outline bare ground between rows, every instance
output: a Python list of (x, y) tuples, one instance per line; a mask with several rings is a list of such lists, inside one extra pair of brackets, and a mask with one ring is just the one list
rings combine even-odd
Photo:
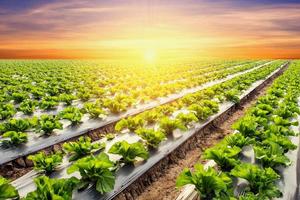
[(175, 186), (176, 178), (185, 167), (191, 168), (198, 162), (204, 162), (200, 160), (203, 150), (214, 145), (227, 135), (233, 132), (231, 127), (234, 122), (244, 115), (247, 109), (255, 104), (257, 98), (265, 94), (266, 90), (272, 83), (275, 78), (282, 74), (286, 68), (284, 68), (272, 77), (256, 88), (253, 92), (242, 99), (240, 103), (221, 115), (217, 120), (205, 127), (178, 148), (149, 170), (141, 177), (121, 193), (114, 199), (119, 200), (171, 200), (176, 199), (180, 192)]
[(146, 189), (136, 200), (160, 200), (158, 199), (166, 200), (175, 199), (181, 191), (175, 188), (175, 182), (177, 177), (183, 169), (187, 167), (191, 168), (198, 162), (204, 162), (200, 160), (203, 150), (214, 145), (227, 135), (232, 133), (231, 125), (237, 120), (245, 114), (245, 111), (255, 103), (257, 97), (263, 94), (265, 90), (262, 90), (256, 97), (256, 98), (239, 107), (226, 121), (219, 126), (212, 129), (210, 135), (204, 135), (196, 148), (188, 151), (183, 159), (179, 159), (177, 162), (170, 165), (169, 168), (164, 175), (160, 177), (148, 187)]

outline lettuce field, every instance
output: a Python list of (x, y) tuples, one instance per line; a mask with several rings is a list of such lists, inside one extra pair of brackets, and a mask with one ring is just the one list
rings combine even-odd
[[(107, 200), (161, 199), (157, 197), (147, 197), (147, 192), (155, 191), (163, 199), (192, 200), (251, 200), (300, 198), (298, 187), (298, 167), (300, 104), (300, 60), (205, 60), (197, 62), (154, 66), (104, 64), (96, 60), (0, 60), (0, 199), (48, 200), (95, 199)], [(229, 129), (226, 133), (212, 135), (225, 123), (231, 124)], [(231, 121), (231, 116), (238, 116)]]

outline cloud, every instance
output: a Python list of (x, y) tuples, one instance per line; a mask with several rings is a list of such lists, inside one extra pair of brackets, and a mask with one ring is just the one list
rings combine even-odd
[(292, 1), (276, 1), (271, 3), (267, 0), (261, 1), (239, 1), (224, 1), (193, 0), (179, 1), (160, 0), (144, 1), (132, 0), (90, 1), (84, 0), (62, 1), (30, 1), (26, 4), (14, 7), (8, 3), (0, 8), (0, 49), (11, 50), (18, 50), (18, 56), (26, 49), (51, 50), (51, 55), (57, 55), (52, 52), (60, 49), (65, 53), (69, 52), (75, 54), (73, 50), (78, 49), (94, 51), (104, 49), (113, 53), (122, 49), (135, 49), (147, 46), (163, 49), (187, 51), (189, 47), (193, 51), (219, 51), (239, 48), (240, 50), (252, 48), (289, 49), (296, 53), (300, 51), (297, 47), (300, 43), (299, 27), (300, 15), (300, 5)]

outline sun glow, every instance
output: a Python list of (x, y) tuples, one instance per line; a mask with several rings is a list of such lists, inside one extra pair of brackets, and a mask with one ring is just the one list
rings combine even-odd
[(144, 53), (144, 59), (146, 63), (151, 64), (155, 63), (156, 59), (156, 51), (153, 49), (147, 49)]

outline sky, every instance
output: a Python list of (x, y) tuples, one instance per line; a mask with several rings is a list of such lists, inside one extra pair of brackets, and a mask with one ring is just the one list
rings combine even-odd
[(205, 57), (232, 58), (300, 58), (300, 1), (292, 0), (168, 0), (28, 0), (0, 0), (0, 58), (96, 58), (110, 60), (126, 60), (130, 61), (154, 57), (161, 60), (194, 59)]

